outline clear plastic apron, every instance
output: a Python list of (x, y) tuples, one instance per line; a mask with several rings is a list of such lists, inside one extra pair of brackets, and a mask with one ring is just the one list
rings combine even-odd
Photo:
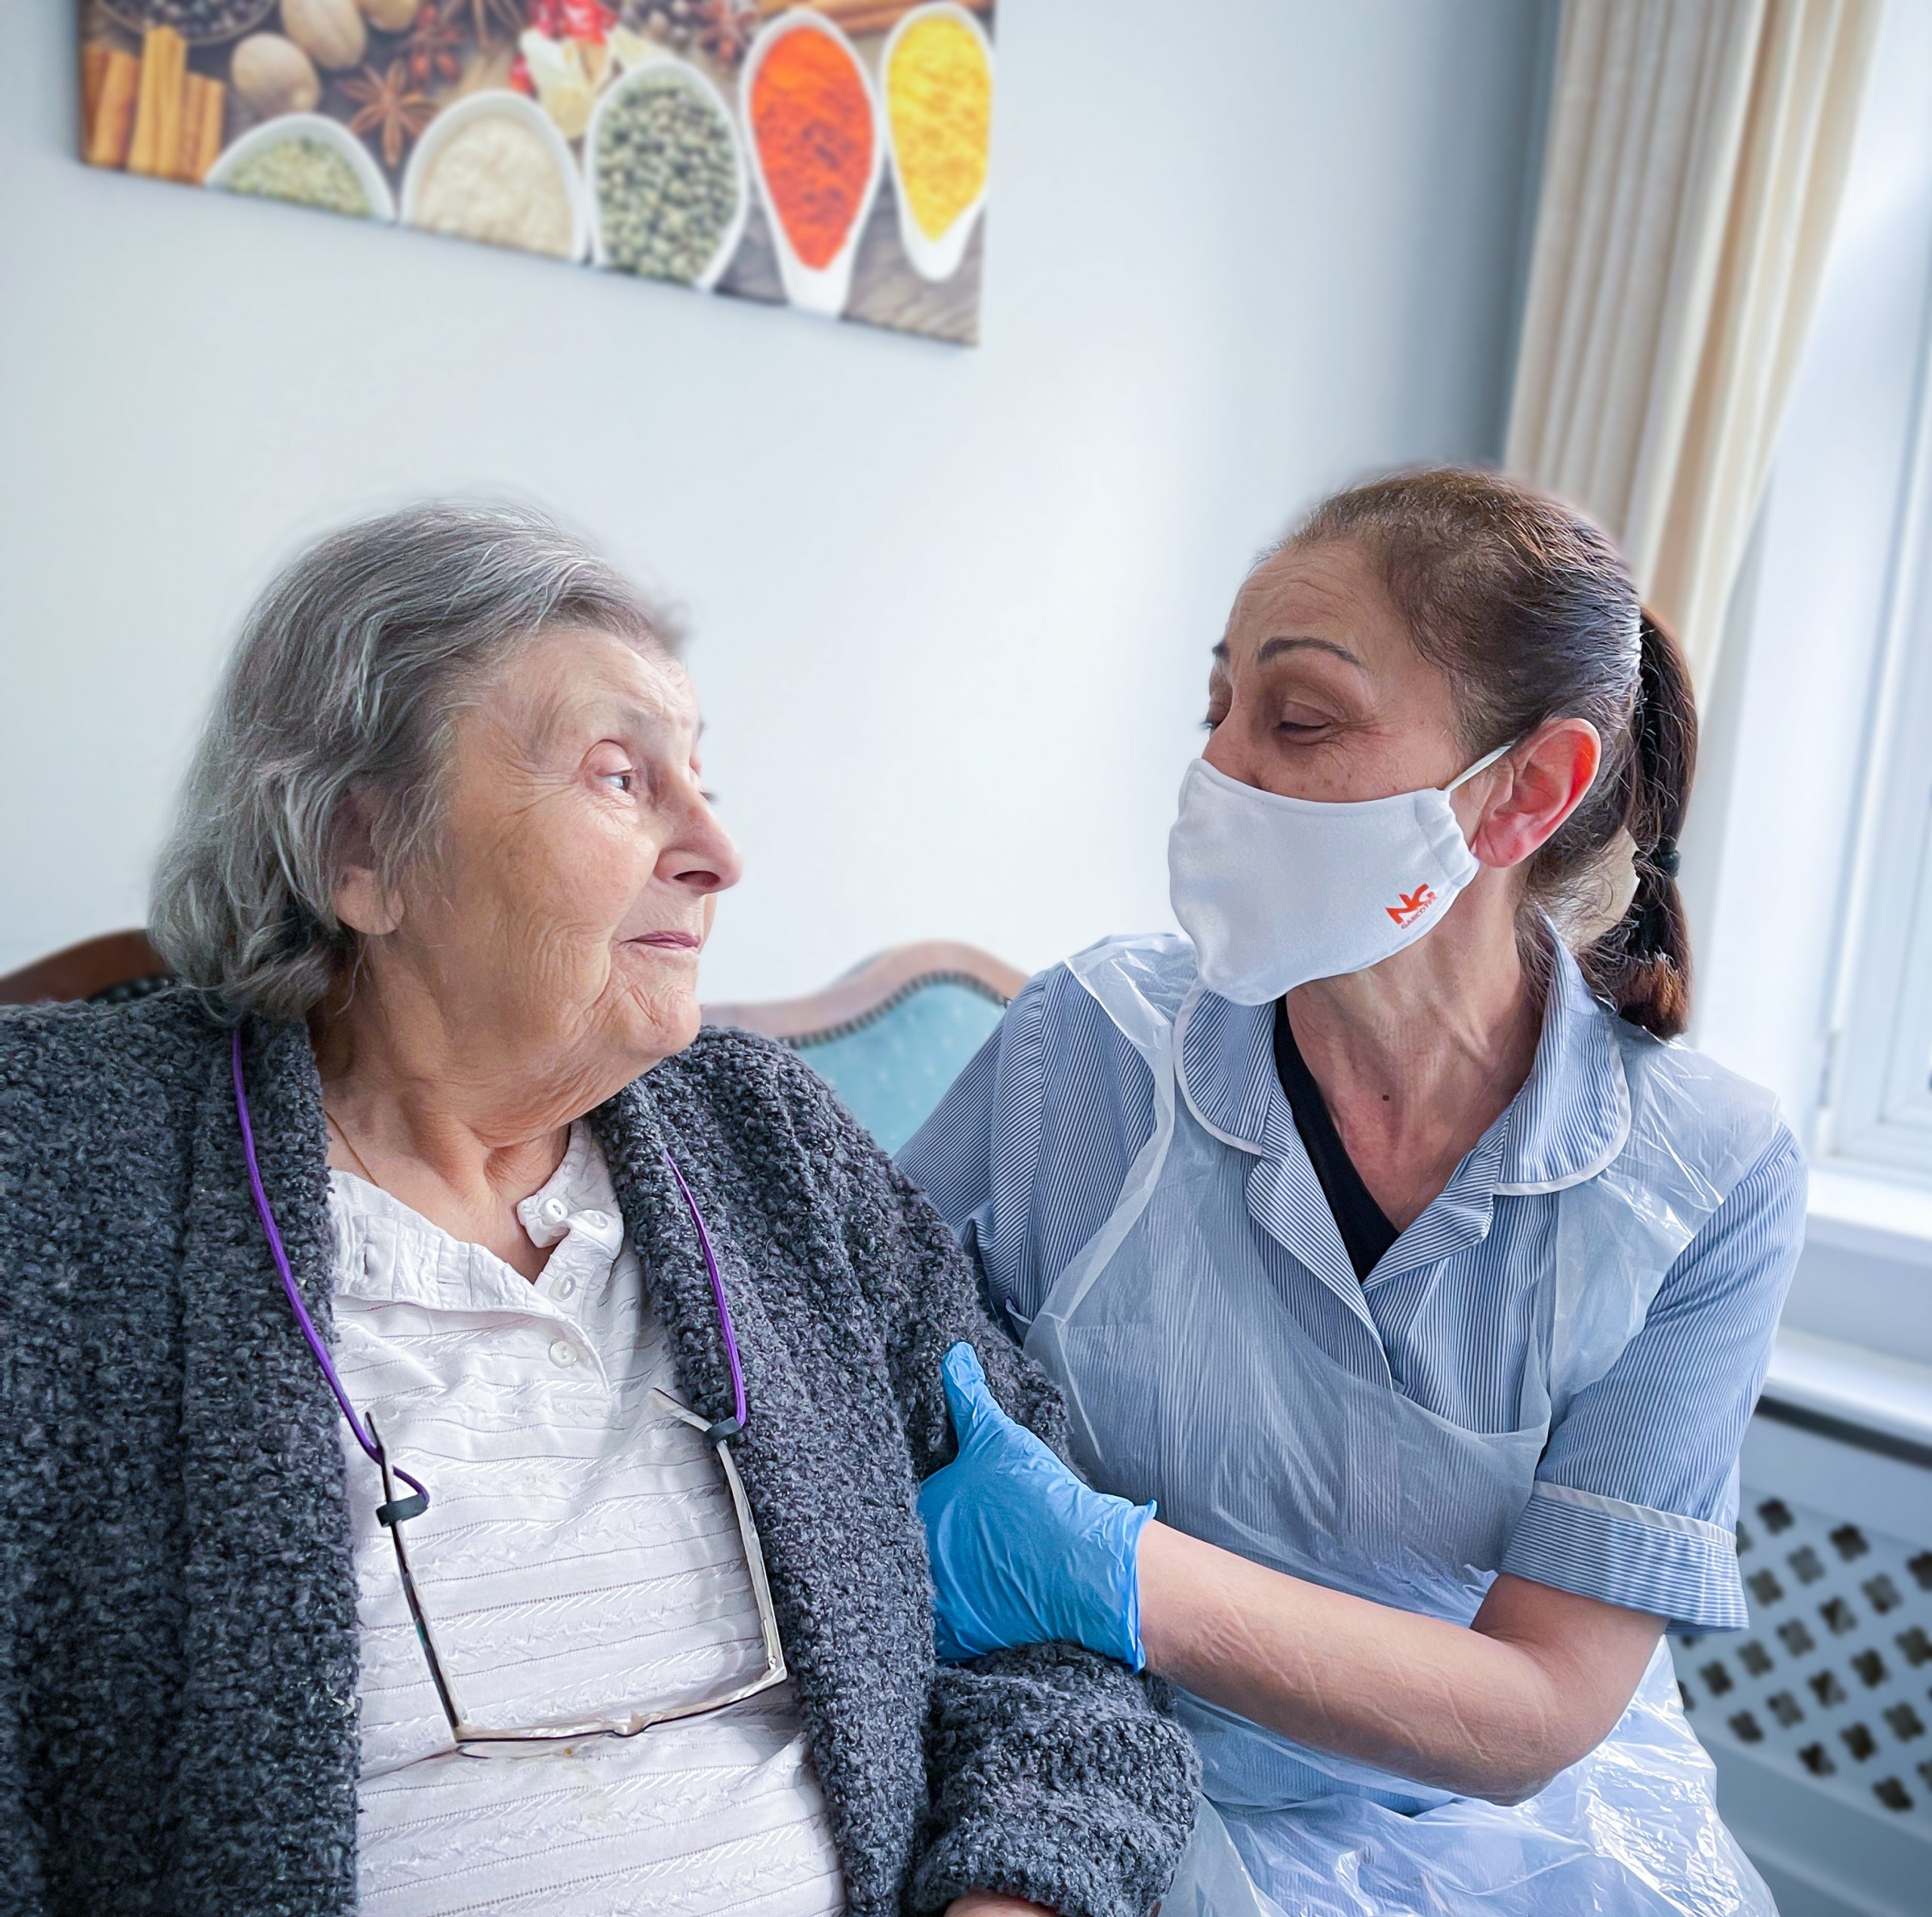
[[(1524, 1508), (1549, 1431), (1576, 1392), (1605, 1374), (1638, 1326), (1668, 1269), (1766, 1140), (1770, 1107), (1679, 1048), (1624, 1048), (1632, 1125), (1614, 1159), (1558, 1196), (1556, 1266), (1542, 1294), (1542, 1331), (1528, 1358), (1518, 1429), (1494, 1435), (1469, 1432), (1404, 1396), (1387, 1375), (1366, 1378), (1336, 1362), (1299, 1328), (1263, 1261), (1244, 1199), (1255, 1158), (1208, 1131), (1187, 1104), (1178, 1041), (1198, 992), (1184, 946), (1122, 940), (1079, 955), (1072, 968), (1154, 1071), (1156, 1124), (1112, 1215), (1056, 1282), (1032, 1327), (1026, 1349), (1057, 1377), (1069, 1403), (1075, 1460), (1098, 1487), (1140, 1501), (1158, 1497), (1164, 1521), (1272, 1568), (1381, 1603), (1465, 1623), (1474, 1616)], [(1660, 1645), (1629, 1711), (1603, 1746), (1527, 1804), (1506, 1808), (1448, 1794), (1307, 1748), (1183, 1693), (1179, 1712), (1201, 1746), (1208, 1805), (1165, 1914), (1374, 1917), (1772, 1913), (1770, 1897), (1715, 1815), (1709, 1763), (1681, 1716), (1666, 1650)], [(1679, 1155), (1687, 1135), (1709, 1140), (1694, 1162)]]

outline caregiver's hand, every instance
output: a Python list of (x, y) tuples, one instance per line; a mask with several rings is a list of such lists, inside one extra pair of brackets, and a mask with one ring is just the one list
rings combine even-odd
[(953, 1663), (1008, 1646), (1049, 1642), (1075, 1642), (1140, 1670), (1144, 1665), (1137, 1569), (1137, 1540), (1155, 1509), (1097, 1492), (1082, 1482), (1038, 1438), (1008, 1417), (992, 1396), (974, 1347), (962, 1341), (948, 1350), (942, 1374), (960, 1451), (955, 1460), (927, 1479), (918, 1494), (936, 1588), (936, 1641), (940, 1660)]

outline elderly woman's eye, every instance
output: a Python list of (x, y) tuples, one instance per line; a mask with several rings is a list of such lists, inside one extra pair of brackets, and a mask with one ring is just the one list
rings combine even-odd
[(636, 790), (641, 781), (636, 764), (629, 750), (617, 741), (606, 740), (592, 747), (586, 755), (583, 768), (595, 783), (626, 795)]

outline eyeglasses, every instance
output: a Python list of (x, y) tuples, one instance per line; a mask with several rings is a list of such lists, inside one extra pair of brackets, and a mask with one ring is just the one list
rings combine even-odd
[[(566, 1741), (593, 1737), (629, 1737), (657, 1725), (708, 1715), (743, 1701), (783, 1683), (789, 1675), (758, 1531), (729, 1445), (746, 1423), (747, 1407), (740, 1360), (722, 1281), (701, 1212), (675, 1161), (666, 1150), (663, 1158), (691, 1217), (708, 1275), (732, 1383), (734, 1414), (725, 1420), (708, 1421), (659, 1387), (653, 1394), (677, 1418), (704, 1435), (718, 1458), (732, 1505), (760, 1626), (764, 1668), (748, 1680), (734, 1682), (723, 1694), (672, 1705), (630, 1707), (611, 1715), (574, 1722), (500, 1728), (476, 1724), (465, 1715), (439, 1656), (408, 1558), (401, 1527), (428, 1509), (430, 1493), (419, 1478), (390, 1463), (372, 1419), (367, 1425), (352, 1405), (297, 1285), (259, 1170), (244, 1079), (240, 1029), (232, 1039), (232, 1073), (238, 1119), (254, 1202), (279, 1276), (300, 1328), (360, 1448), (379, 1467), (385, 1496), (375, 1515), (389, 1534), (408, 1611), (457, 1749), (485, 1756), (494, 1748)], [(398, 1496), (397, 1479), (409, 1488), (408, 1495)]]
[[(411, 1567), (401, 1518), (386, 1522), (409, 1613), (456, 1749), (477, 1756), (489, 1755), (489, 1746), (528, 1745), (598, 1737), (629, 1738), (657, 1725), (705, 1715), (749, 1699), (783, 1682), (788, 1675), (758, 1533), (728, 1441), (717, 1439), (712, 1444), (729, 1492), (759, 1623), (763, 1654), (763, 1668), (746, 1680), (733, 1682), (722, 1693), (674, 1704), (638, 1705), (592, 1719), (528, 1725), (500, 1725), (479, 1723), (464, 1709), (436, 1645), (430, 1621)], [(389, 1508), (415, 1503), (414, 1497), (397, 1500), (394, 1479), (405, 1475), (390, 1465), (372, 1419), (368, 1422)], [(660, 1388), (652, 1395), (683, 1423), (709, 1435), (712, 1426)]]

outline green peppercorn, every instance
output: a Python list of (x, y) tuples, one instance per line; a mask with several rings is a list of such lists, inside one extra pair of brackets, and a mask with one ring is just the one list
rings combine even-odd
[(675, 72), (645, 73), (605, 103), (601, 118), (594, 168), (607, 259), (618, 269), (689, 283), (704, 272), (737, 211), (740, 186), (732, 131), (711, 101)]

